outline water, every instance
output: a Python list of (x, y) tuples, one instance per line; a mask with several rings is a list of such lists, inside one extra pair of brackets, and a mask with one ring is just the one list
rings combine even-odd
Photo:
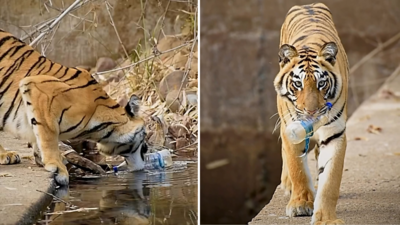
[[(183, 167), (165, 172), (142, 172), (110, 174), (106, 177), (99, 178), (87, 177), (85, 178), (71, 177), (71, 183), (68, 190), (64, 190), (58, 191), (57, 196), (63, 196), (62, 200), (75, 206), (67, 208), (65, 203), (55, 200), (44, 214), (37, 224), (108, 224), (197, 224), (198, 212), (197, 204), (198, 194), (197, 163), (189, 162), (187, 168)], [(85, 212), (72, 212), (59, 215), (46, 215), (46, 213), (53, 213), (59, 211), (71, 210), (77, 208), (88, 208), (89, 210)]]

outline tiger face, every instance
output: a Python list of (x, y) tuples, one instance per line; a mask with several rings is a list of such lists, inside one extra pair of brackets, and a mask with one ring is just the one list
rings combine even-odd
[(146, 133), (144, 125), (144, 122), (138, 115), (140, 104), (140, 100), (136, 95), (132, 95), (129, 101), (124, 108), (125, 109), (125, 113), (129, 119), (124, 126), (115, 127), (113, 133), (105, 138), (104, 137), (98, 140), (97, 147), (100, 153), (107, 155), (119, 155), (125, 158), (124, 166), (125, 164), (128, 168), (128, 169), (132, 171), (136, 171), (144, 169), (144, 155), (147, 153), (148, 149), (147, 145), (145, 141)]
[(292, 103), (295, 108), (298, 117), (303, 118), (316, 117), (325, 113), (328, 109), (326, 103), (334, 100), (337, 94), (335, 90), (340, 90), (339, 73), (335, 66), (337, 51), (337, 45), (333, 42), (328, 42), (318, 52), (308, 48), (303, 48), (298, 51), (295, 47), (287, 44), (282, 45), (280, 49), (279, 56), (280, 71), (274, 82), (275, 89), (280, 96)]

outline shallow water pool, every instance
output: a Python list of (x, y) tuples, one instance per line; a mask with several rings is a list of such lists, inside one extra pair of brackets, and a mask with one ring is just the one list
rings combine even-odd
[(69, 190), (58, 190), (55, 196), (60, 196), (62, 200), (55, 200), (43, 215), (38, 224), (126, 224), (197, 224), (198, 212), (197, 203), (198, 191), (197, 162), (188, 162), (187, 168), (178, 169), (156, 172), (142, 171), (142, 172), (110, 174), (105, 177), (100, 178), (92, 177), (75, 177), (71, 176), (71, 180)]

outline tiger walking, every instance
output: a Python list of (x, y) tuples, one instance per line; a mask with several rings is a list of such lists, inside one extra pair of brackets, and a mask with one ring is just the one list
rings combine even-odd
[[(280, 70), (274, 81), (274, 85), (277, 92), (277, 107), (281, 122), (280, 130), (282, 141), (282, 151), (283, 165), (281, 179), (281, 187), (291, 196), (286, 208), (286, 214), (291, 217), (298, 216), (312, 216), (311, 224), (343, 224), (344, 222), (336, 217), (336, 205), (338, 201), (346, 148), (345, 124), (347, 119), (348, 76), (349, 67), (346, 54), (334, 25), (331, 13), (328, 7), (321, 3), (291, 7), (281, 28), (279, 59)], [(294, 121), (318, 117), (326, 114), (329, 118), (328, 122), (315, 131), (312, 138), (316, 141), (316, 146), (314, 147), (318, 170), (317, 185), (317, 191), (315, 191), (309, 172), (306, 157), (299, 157), (308, 151), (308, 145), (305, 140), (298, 144), (291, 143), (285, 135), (285, 128)], [(328, 109), (327, 104), (331, 104), (332, 108)]]

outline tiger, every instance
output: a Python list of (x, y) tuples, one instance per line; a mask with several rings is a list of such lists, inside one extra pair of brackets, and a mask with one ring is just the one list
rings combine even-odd
[[(144, 119), (139, 116), (136, 108), (137, 96), (133, 95), (125, 107), (121, 106), (106, 93), (101, 86), (91, 75), (88, 71), (79, 67), (67, 67), (50, 60), (10, 33), (0, 29), (0, 128), (31, 144), (33, 148), (34, 155), (39, 155), (45, 169), (54, 174), (55, 182), (61, 186), (67, 186), (69, 182), (69, 176), (64, 159), (59, 150), (58, 142), (66, 140), (90, 140), (96, 142), (100, 153), (106, 155), (119, 155), (125, 158), (124, 165), (128, 165), (130, 170), (135, 171), (144, 169), (144, 156), (148, 148), (145, 138), (146, 134)], [(6, 165), (20, 163), (21, 159), (16, 151), (7, 151), (0, 145), (0, 164)]]
[[(347, 55), (336, 30), (330, 9), (324, 4), (319, 3), (300, 6), (294, 6), (288, 11), (281, 29), (279, 54), (279, 71), (273, 82), (277, 95), (277, 108), (280, 121), (280, 135), (282, 142), (282, 157), (283, 163), (281, 177), (281, 187), (291, 197), (286, 207), (286, 215), (290, 217), (301, 216), (312, 216), (310, 224), (344, 224), (343, 220), (337, 218), (336, 209), (344, 164), (344, 159), (347, 145), (345, 132), (346, 128), (347, 114), (348, 79), (349, 67)], [(311, 137), (316, 143), (314, 147), (318, 170), (317, 185), (313, 187), (307, 162), (307, 157), (301, 157), (308, 152), (308, 142), (304, 140), (298, 144), (291, 143), (285, 133), (286, 127), (294, 121), (321, 118), (320, 116), (328, 116), (328, 122), (323, 124)], [(328, 104), (332, 104), (330, 110)]]

